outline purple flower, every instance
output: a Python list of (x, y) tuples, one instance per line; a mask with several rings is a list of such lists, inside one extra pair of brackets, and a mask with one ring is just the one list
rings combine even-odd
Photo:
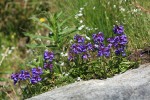
[(103, 47), (99, 48), (98, 52), (98, 56), (102, 56), (109, 57), (110, 53), (110, 48), (108, 47), (101, 46)]
[(75, 40), (79, 43), (84, 43), (85, 39), (85, 38), (77, 34), (77, 35), (74, 36), (74, 40)]
[(41, 67), (37, 67), (39, 68), (32, 68), (32, 75), (41, 75), (43, 72)]
[(11, 75), (11, 79), (13, 79), (15, 85), (19, 80), (19, 75), (20, 74), (16, 73)]
[(99, 34), (93, 34), (93, 39), (95, 43), (102, 43), (104, 40), (104, 36), (102, 32), (97, 33)]
[(124, 29), (122, 25), (118, 26), (119, 25), (115, 25), (114, 29), (113, 27), (113, 31), (115, 34), (119, 34), (119, 35), (124, 33)]
[(53, 65), (54, 64), (48, 63), (44, 63), (44, 69), (50, 69), (48, 70), (52, 71)]
[(71, 52), (77, 54), (84, 52), (86, 52), (86, 46), (82, 44), (73, 44), (70, 48)]
[(120, 47), (120, 45), (126, 46), (124, 45), (126, 45), (128, 41), (127, 42), (127, 37), (124, 33), (123, 35), (112, 37), (107, 39), (107, 41), (113, 45), (115, 47)]
[(94, 50), (93, 45), (90, 43), (89, 42), (86, 46), (87, 50), (91, 50), (90, 51)]
[(120, 44), (122, 45), (126, 45), (128, 41), (127, 40), (127, 36), (124, 34), (119, 37), (120, 39)]
[(126, 54), (124, 48), (125, 47), (119, 47), (121, 48), (117, 48), (115, 51), (115, 54), (118, 55), (126, 56)]
[(88, 59), (90, 56), (90, 55), (86, 53), (82, 55), (83, 60), (84, 59)]
[(54, 53), (53, 52), (45, 51), (44, 54), (44, 59), (49, 61), (52, 62), (54, 58)]
[(21, 80), (25, 80), (29, 78), (30, 78), (30, 73), (27, 71), (21, 70), (19, 74), (19, 79)]
[(33, 75), (31, 79), (30, 80), (31, 83), (34, 84), (40, 82), (42, 80), (39, 75)]

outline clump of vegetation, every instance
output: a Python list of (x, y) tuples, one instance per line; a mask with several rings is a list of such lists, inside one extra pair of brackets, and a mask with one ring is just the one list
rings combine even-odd
[[(2, 87), (0, 97), (5, 99), (18, 97), (25, 99), (52, 89), (60, 86), (72, 83), (77, 81), (93, 79), (105, 79), (113, 76), (116, 74), (122, 73), (131, 68), (134, 68), (138, 66), (139, 61), (135, 62), (130, 61), (127, 59), (129, 54), (134, 50), (150, 45), (150, 41), (149, 40), (150, 36), (149, 32), (150, 26), (150, 17), (147, 10), (143, 9), (138, 3), (131, 0), (114, 0), (110, 1), (104, 0), (77, 0), (73, 2), (69, 0), (53, 1), (53, 0), (46, 2), (47, 1), (38, 2), (34, 1), (27, 2), (29, 1), (19, 2), (11, 2), (7, 7), (8, 1), (2, 1), (0, 5), (1, 8), (6, 8), (0, 10), (2, 14), (0, 26), (1, 28), (1, 32), (0, 36), (2, 39), (0, 40), (1, 48), (0, 52), (1, 54), (0, 59), (1, 72), (1, 76), (8, 75), (9, 79), (4, 78), (0, 78), (0, 81), (8, 85), (0, 85)], [(29, 38), (28, 44), (23, 43), (23, 47), (18, 45), (23, 41), (22, 36), (25, 36)], [(14, 83), (14, 87), (12, 86), (13, 82), (10, 82), (10, 76)], [(55, 3), (55, 7), (52, 6), (51, 3)], [(147, 4), (145, 0), (143, 4)], [(18, 49), (22, 51), (18, 53)], [(18, 44), (18, 39), (20, 40)]]
[[(62, 50), (61, 45), (58, 49), (59, 43), (57, 44), (57, 39), (53, 42), (57, 45), (50, 50), (52, 51), (44, 51), (44, 55), (39, 58), (35, 65), (41, 66), (43, 67), (32, 68), (31, 72), (23, 70), (19, 73), (15, 73), (11, 75), (11, 79), (13, 79), (15, 85), (18, 81), (20, 85), (21, 81), (25, 81), (28, 80), (26, 86), (22, 88), (24, 98), (27, 98), (42, 92), (53, 88), (60, 85), (71, 83), (76, 81), (94, 79), (106, 79), (107, 77), (111, 77), (116, 74), (119, 73), (124, 72), (128, 69), (132, 67), (134, 67), (135, 63), (127, 61), (126, 57), (125, 59), (126, 54), (125, 49), (126, 51), (126, 46), (128, 42), (127, 37), (124, 33), (124, 27), (120, 25), (121, 26), (115, 25), (117, 26), (114, 26), (113, 30), (116, 35), (107, 39), (105, 39), (104, 34), (101, 32), (92, 35), (92, 40), (91, 38), (86, 36), (86, 38), (83, 36), (76, 34), (74, 37), (74, 42), (76, 43), (71, 43), (70, 49), (69, 47), (65, 50), (65, 54), (60, 50)], [(55, 34), (54, 36), (48, 38), (55, 38)], [(33, 87), (38, 85), (38, 88)], [(45, 46), (46, 47), (47, 46), (43, 44), (43, 46)], [(60, 37), (60, 39), (62, 38), (64, 37)], [(48, 46), (51, 47), (51, 45)], [(45, 89), (42, 88), (45, 87)]]

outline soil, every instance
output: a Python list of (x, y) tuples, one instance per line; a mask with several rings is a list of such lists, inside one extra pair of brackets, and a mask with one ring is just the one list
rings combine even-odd
[(140, 63), (141, 64), (150, 63), (150, 46), (147, 47), (146, 47), (143, 49), (136, 50), (130, 55), (129, 55), (128, 59), (131, 61), (137, 62), (138, 60)]

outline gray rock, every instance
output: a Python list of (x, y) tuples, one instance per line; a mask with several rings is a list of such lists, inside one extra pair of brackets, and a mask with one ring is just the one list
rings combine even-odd
[(130, 70), (122, 74), (114, 76), (113, 78), (109, 78), (105, 80), (93, 80), (77, 82), (69, 85), (58, 88), (48, 92), (42, 94), (31, 98), (27, 100), (150, 100), (150, 64), (144, 64), (146, 65), (141, 65), (139, 68)]

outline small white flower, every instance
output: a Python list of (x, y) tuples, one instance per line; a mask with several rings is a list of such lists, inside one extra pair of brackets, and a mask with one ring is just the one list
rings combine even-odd
[(77, 77), (77, 81), (81, 81), (81, 78), (79, 77)]
[(135, 9), (134, 8), (133, 12), (137, 12), (139, 10)]
[(93, 45), (97, 48), (99, 47), (97, 44)]
[(95, 30), (98, 30), (98, 28), (95, 28)]
[(83, 23), (83, 20), (80, 20), (80, 23)]
[(80, 8), (80, 10), (83, 10), (85, 8)]
[(36, 60), (38, 59), (33, 59), (34, 62), (38, 61)]
[(76, 15), (79, 16), (79, 17), (84, 15), (81, 13), (80, 13)]
[(65, 76), (68, 76), (70, 74), (66, 73)]
[(90, 37), (89, 38), (86, 34), (86, 39), (89, 40), (91, 40)]
[(64, 62), (63, 62), (59, 65), (64, 66)]
[(114, 8), (116, 8), (116, 5), (113, 5)]
[(68, 53), (65, 53), (61, 52), (61, 56), (63, 57), (68, 56)]
[(12, 50), (10, 50), (9, 49), (8, 54), (11, 54), (12, 52)]
[(85, 26), (86, 25), (81, 25), (78, 29), (78, 30), (82, 30)]
[(81, 9), (80, 11), (79, 9), (79, 13), (82, 13)]

